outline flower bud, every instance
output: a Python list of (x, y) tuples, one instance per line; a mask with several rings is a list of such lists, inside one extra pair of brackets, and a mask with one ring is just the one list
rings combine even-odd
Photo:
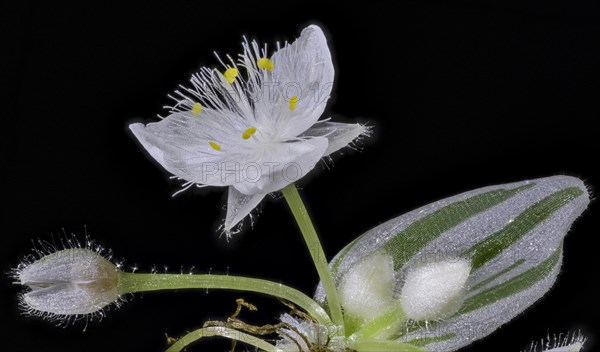
[(386, 312), (393, 303), (394, 289), (396, 282), (393, 267), (393, 261), (391, 256), (377, 252), (358, 263), (353, 267), (349, 271), (342, 279), (340, 287), (340, 294), (344, 310), (350, 315), (363, 321), (368, 321)]
[(464, 301), (465, 293), (465, 285), (471, 270), (471, 263), (465, 259), (447, 259), (436, 262), (427, 263), (413, 268), (408, 271), (400, 297), (400, 301), (407, 318), (419, 321), (440, 320), (451, 316), (459, 310)]
[(58, 251), (47, 255), (19, 269), (16, 276), (20, 284), (29, 287), (30, 291), (22, 295), (22, 301), (27, 309), (33, 313), (48, 313), (52, 315), (83, 315), (96, 312), (119, 299), (118, 289), (119, 277), (119, 271), (115, 265), (97, 253), (89, 249), (79, 248), (72, 248)]
[(579, 332), (549, 336), (551, 335), (549, 333), (547, 338), (543, 339), (539, 342), (532, 342), (529, 350), (524, 352), (581, 352), (587, 339)]

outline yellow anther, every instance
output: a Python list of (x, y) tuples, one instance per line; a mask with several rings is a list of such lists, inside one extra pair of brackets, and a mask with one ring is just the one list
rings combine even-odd
[(223, 74), (226, 80), (229, 84), (232, 84), (235, 80), (238, 74), (238, 70), (235, 68), (228, 68)]
[(196, 102), (192, 107), (192, 112), (196, 117), (202, 110), (202, 105), (198, 102)]
[(298, 97), (296, 96), (292, 96), (289, 102), (289, 108), (290, 110), (294, 110), (296, 106), (298, 101)]
[(219, 151), (221, 150), (221, 146), (218, 144), (212, 141), (210, 141), (209, 144), (214, 150)]
[(273, 70), (274, 66), (274, 65), (273, 61), (267, 58), (261, 58), (257, 60), (257, 64), (258, 68), (263, 69), (267, 69), (265, 70), (269, 71)]
[(255, 127), (251, 127), (249, 128), (243, 132), (242, 137), (245, 140), (249, 139), (256, 131), (256, 129)]

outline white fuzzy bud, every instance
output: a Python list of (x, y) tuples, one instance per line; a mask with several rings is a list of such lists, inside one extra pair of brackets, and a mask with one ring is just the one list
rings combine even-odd
[(400, 301), (407, 318), (419, 321), (440, 320), (451, 316), (457, 312), (464, 301), (465, 291), (464, 287), (471, 270), (471, 263), (465, 259), (456, 258), (423, 264), (409, 269), (400, 296)]
[(94, 313), (119, 299), (118, 287), (119, 279), (119, 272), (114, 264), (97, 253), (91, 250), (83, 248), (72, 248), (58, 251), (47, 255), (19, 269), (16, 276), (20, 284), (29, 287), (30, 291), (21, 297), (25, 306), (32, 314), (69, 315), (82, 315)]
[(566, 346), (558, 347), (547, 350), (549, 352), (578, 352), (582, 350), (583, 348), (583, 343), (579, 342), (574, 343)]
[(384, 313), (389, 310), (393, 303), (394, 289), (396, 282), (393, 267), (393, 260), (391, 256), (380, 253), (376, 253), (364, 259), (358, 263), (348, 271), (342, 279), (340, 286), (340, 293), (341, 299), (345, 312), (364, 321), (370, 320)]

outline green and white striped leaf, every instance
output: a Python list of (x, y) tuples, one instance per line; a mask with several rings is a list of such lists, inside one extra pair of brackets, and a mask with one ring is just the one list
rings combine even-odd
[[(391, 220), (367, 232), (348, 245), (332, 260), (330, 267), (338, 283), (345, 273), (365, 257), (378, 251), (392, 256), (397, 284), (395, 293), (400, 292), (407, 269), (414, 265), (451, 257), (460, 257), (470, 259), (473, 267), (466, 284), (467, 295), (458, 313), (444, 320), (409, 326), (396, 337), (398, 341), (411, 343), (433, 351), (453, 351), (489, 334), (522, 312), (543, 296), (555, 282), (562, 260), (562, 242), (572, 223), (585, 209), (590, 201), (587, 189), (581, 180), (566, 175), (481, 188), (436, 202)], [(314, 296), (320, 301), (325, 299), (320, 286)]]

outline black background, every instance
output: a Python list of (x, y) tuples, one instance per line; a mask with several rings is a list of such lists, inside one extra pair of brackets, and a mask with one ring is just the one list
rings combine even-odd
[[(597, 130), (600, 71), (600, 7), (594, 3), (566, 1), (561, 3), (452, 2), (419, 0), (398, 2), (395, 8), (371, 0), (358, 6), (302, 2), (222, 2), (187, 1), (120, 3), (84, 1), (69, 5), (52, 3), (3, 5), (2, 98), (2, 221), (0, 225), (0, 270), (7, 273), (31, 249), (31, 238), (49, 239), (51, 234), (87, 232), (130, 265), (137, 264), (142, 271), (168, 266), (170, 273), (195, 266), (195, 272), (233, 273), (273, 279), (311, 293), (318, 279), (288, 209), (281, 199), (265, 201), (256, 226), (228, 243), (215, 232), (225, 198), (224, 190), (190, 191), (171, 199), (178, 186), (138, 148), (125, 127), (133, 121), (152, 121), (169, 101), (165, 96), (201, 64), (214, 65), (212, 52), (237, 53), (242, 33), (263, 41), (293, 39), (306, 24), (319, 23), (328, 30), (336, 64), (336, 86), (329, 110), (342, 120), (368, 122), (374, 127), (374, 137), (364, 143), (364, 152), (348, 151), (336, 157), (333, 169), (319, 168), (300, 183), (328, 254), (333, 255), (360, 233), (399, 214), (438, 199), (481, 186), (557, 174), (569, 174), (586, 179), (592, 189), (599, 189)], [(0, 281), (0, 351), (162, 351), (165, 346), (165, 332), (175, 337), (211, 318), (221, 319), (233, 310), (238, 293), (195, 291), (139, 295), (99, 323), (58, 328), (47, 322), (19, 316), (16, 297), (19, 290), (5, 275)], [(544, 299), (525, 314), (465, 351), (518, 351), (549, 332), (562, 332), (579, 328), (593, 337), (599, 313), (597, 247), (593, 241), (600, 231), (597, 204), (593, 204), (566, 240), (564, 268), (557, 285)], [(276, 301), (260, 296), (242, 295), (259, 306), (259, 312), (244, 317), (254, 323), (272, 322), (273, 315), (284, 310)], [(198, 344), (188, 350), (225, 350), (227, 343)]]

